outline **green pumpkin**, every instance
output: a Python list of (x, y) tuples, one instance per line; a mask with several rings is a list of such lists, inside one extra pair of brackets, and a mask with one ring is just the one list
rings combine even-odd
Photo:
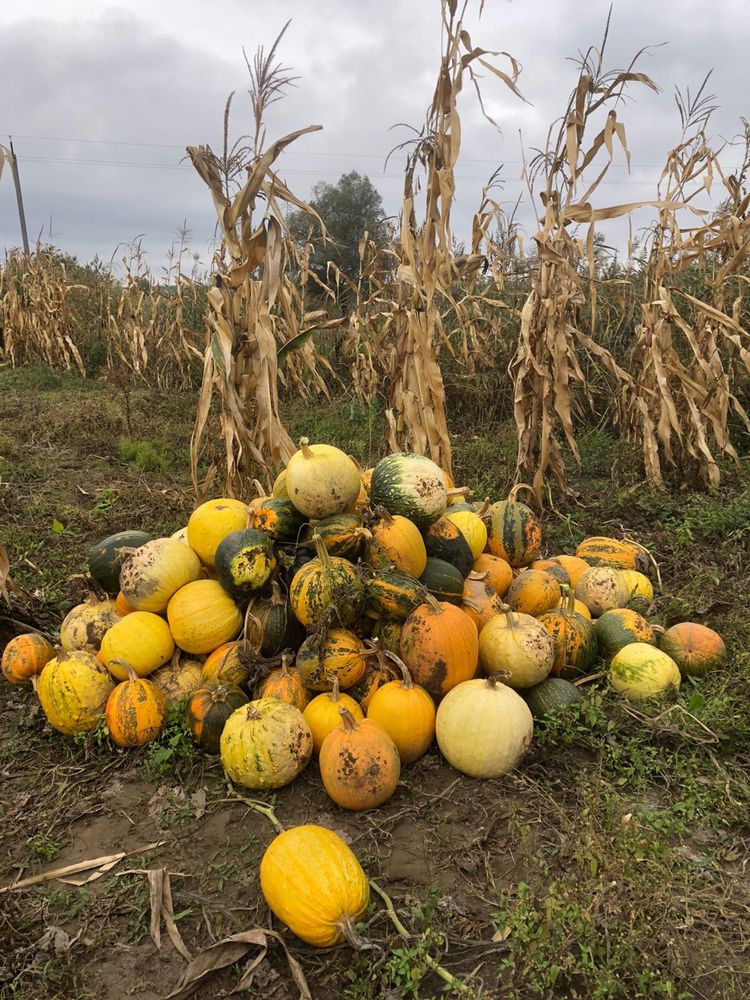
[(120, 588), (119, 581), (121, 565), (131, 549), (136, 549), (154, 539), (152, 535), (143, 531), (122, 531), (107, 537), (92, 547), (88, 555), (89, 572), (93, 579), (109, 594), (117, 594)]
[(368, 582), (366, 588), (369, 608), (379, 616), (405, 621), (412, 611), (424, 601), (424, 586), (417, 581), (403, 573), (386, 571), (375, 574)]
[(297, 650), (306, 637), (305, 630), (295, 617), (279, 584), (274, 580), (272, 584), (272, 594), (270, 598), (257, 596), (249, 606), (249, 620), (253, 644), (264, 657), (271, 657), (277, 655), (286, 649)]
[(220, 543), (215, 553), (214, 567), (218, 580), (227, 592), (236, 597), (245, 597), (261, 589), (269, 579), (276, 566), (276, 558), (270, 537), (263, 532), (253, 529), (244, 529), (229, 534)]
[(495, 503), (489, 508), (488, 545), (490, 553), (504, 559), (514, 568), (526, 566), (538, 558), (541, 547), (542, 535), (541, 524), (531, 509), (524, 504), (511, 498)]
[(236, 686), (212, 684), (198, 689), (191, 694), (185, 710), (185, 724), (197, 746), (206, 753), (215, 754), (220, 753), (220, 738), (227, 720), (235, 710), (248, 702), (248, 696)]
[(535, 719), (540, 719), (560, 711), (582, 701), (584, 696), (578, 687), (563, 678), (554, 677), (546, 679), (525, 693), (525, 699)]
[(657, 645), (656, 635), (647, 621), (635, 610), (624, 608), (618, 608), (607, 611), (597, 619), (594, 625), (594, 632), (597, 638), (600, 652), (605, 658), (612, 658), (625, 646), (635, 642)]
[(463, 597), (464, 579), (459, 570), (451, 564), (441, 559), (428, 557), (426, 567), (419, 581), (437, 600), (460, 605)]
[(420, 455), (395, 453), (384, 458), (378, 462), (372, 473), (370, 495), (372, 505), (383, 507), (393, 515), (401, 515), (409, 519), (421, 529), (425, 528), (444, 513), (447, 505), (447, 494), (444, 472), (430, 459)]
[(294, 506), (289, 499), (285, 499), (273, 497), (266, 497), (253, 501), (248, 508), (249, 527), (265, 533), (275, 541), (282, 543), (296, 543), (307, 520)]
[(363, 527), (362, 520), (358, 515), (349, 513), (333, 516), (317, 522), (313, 527), (308, 528), (305, 540), (306, 544), (311, 542), (313, 532), (318, 534), (329, 555), (345, 558), (355, 562), (362, 553), (365, 539), (370, 537), (370, 533)]
[(428, 558), (436, 558), (444, 561), (456, 567), (465, 579), (471, 571), (474, 563), (474, 556), (470, 547), (463, 534), (457, 526), (446, 517), (442, 516), (427, 528), (423, 533)]

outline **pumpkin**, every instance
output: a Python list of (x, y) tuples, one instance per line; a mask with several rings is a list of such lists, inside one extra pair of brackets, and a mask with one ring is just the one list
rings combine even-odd
[(519, 484), (511, 493), (507, 500), (494, 503), (489, 509), (488, 546), (490, 553), (504, 559), (513, 567), (526, 566), (537, 558), (540, 552), (542, 537), (541, 525), (537, 518), (529, 507), (515, 499), (516, 492), (524, 484)]
[(72, 608), (65, 617), (60, 628), (60, 644), (65, 651), (80, 650), (95, 653), (99, 651), (104, 637), (110, 628), (122, 620), (113, 601), (109, 599), (101, 600), (92, 592), (86, 601)]
[(187, 531), (187, 524), (174, 532), (169, 536), (171, 539), (179, 541), (187, 545), (188, 544)]
[(596, 634), (589, 619), (582, 616), (576, 611), (574, 598), (571, 589), (565, 587), (567, 604), (566, 608), (559, 608), (548, 611), (539, 616), (539, 620), (553, 640), (555, 648), (554, 660), (550, 671), (553, 676), (558, 677), (580, 676), (588, 671), (596, 659), (598, 646)]
[(529, 688), (539, 683), (549, 675), (555, 659), (555, 643), (545, 628), (537, 619), (524, 614), (512, 612), (508, 605), (501, 605), (502, 613), (491, 618), (479, 634), (479, 662), (486, 675), (499, 674), (507, 685), (515, 689)]
[(265, 657), (272, 657), (287, 649), (296, 650), (304, 639), (306, 634), (304, 629), (292, 612), (288, 602), (277, 581), (273, 580), (271, 584), (272, 592), (270, 598), (257, 597), (251, 601), (248, 611), (248, 622), (251, 627), (252, 645)]
[(241, 653), (246, 646), (241, 640), (223, 644), (212, 652), (206, 659), (202, 668), (202, 680), (204, 685), (216, 683), (232, 686), (241, 687), (245, 685), (249, 678), (249, 670), (242, 662)]
[(281, 667), (274, 669), (269, 673), (260, 686), (258, 698), (275, 698), (293, 706), (303, 713), (309, 701), (309, 697), (300, 673), (296, 667), (291, 665), (293, 658), (290, 653), (282, 656)]
[(312, 753), (313, 744), (311, 732), (300, 711), (293, 706), (273, 698), (262, 698), (250, 702), (235, 710), (225, 724), (220, 741), (221, 760), (227, 776), (237, 784), (254, 789), (280, 788), (292, 781), (306, 766)]
[(619, 570), (620, 577), (625, 583), (628, 589), (629, 595), (627, 607), (645, 615), (649, 610), (654, 598), (654, 591), (652, 583), (646, 575), (635, 570)]
[(556, 713), (582, 701), (584, 696), (580, 689), (569, 681), (559, 677), (549, 677), (525, 693), (525, 699), (535, 721)]
[(305, 541), (311, 541), (313, 532), (317, 534), (329, 555), (345, 558), (355, 562), (364, 550), (364, 544), (371, 536), (369, 530), (364, 527), (361, 517), (357, 514), (351, 513), (345, 513), (317, 521), (314, 527), (309, 529)]
[(479, 632), (493, 615), (497, 613), (499, 598), (487, 582), (489, 573), (477, 573), (472, 571), (465, 580), (462, 597), (462, 609), (474, 622)]
[(553, 559), (539, 559), (532, 562), (529, 566), (529, 570), (545, 571), (551, 575), (561, 584), (570, 585), (570, 577), (568, 571), (560, 563)]
[(157, 738), (166, 720), (167, 700), (163, 691), (150, 680), (140, 677), (126, 661), (119, 661), (118, 666), (126, 671), (127, 679), (115, 686), (108, 698), (105, 711), (106, 722), (110, 737), (115, 744), (121, 747), (135, 747), (145, 745)]
[(156, 670), (150, 675), (150, 680), (161, 690), (165, 697), (168, 705), (177, 704), (185, 697), (199, 688), (203, 684), (202, 663), (194, 659), (183, 658), (179, 651), (175, 650), (170, 663)]
[(26, 633), (16, 636), (10, 640), (4, 649), (0, 666), (3, 676), (10, 684), (19, 684), (41, 673), (44, 667), (55, 655), (54, 647), (41, 635), (37, 633)]
[(514, 769), (532, 742), (533, 730), (532, 714), (524, 700), (513, 690), (494, 677), (466, 681), (451, 690), (438, 707), (436, 718), (436, 738), (441, 752), (451, 766), (470, 777), (481, 778), (496, 778)]
[(357, 949), (362, 946), (353, 924), (365, 915), (369, 901), (369, 882), (353, 852), (335, 832), (319, 826), (308, 824), (291, 828), (277, 835), (267, 848), (260, 863), (260, 884), (263, 895), (272, 912), (299, 938), (312, 946), (328, 948), (347, 940)]
[(647, 555), (641, 546), (629, 541), (600, 536), (592, 536), (581, 542), (576, 550), (576, 556), (584, 560), (591, 566), (604, 566), (615, 569), (628, 570), (638, 570), (642, 572), (648, 568), (649, 560)]
[(400, 639), (403, 625), (402, 621), (385, 618), (381, 618), (376, 621), (372, 629), (371, 638), (377, 642), (381, 650), (397, 653), (400, 647)]
[(323, 519), (349, 511), (354, 507), (360, 493), (361, 483), (358, 471), (352, 460), (340, 449), (324, 444), (310, 445), (308, 438), (301, 438), (299, 449), (288, 462), (285, 483), (288, 496), (298, 511), (310, 518)]
[(391, 738), (397, 749), (401, 762), (407, 764), (414, 762), (424, 755), (432, 743), (435, 732), (435, 704), (425, 689), (414, 684), (404, 662), (392, 654), (392, 658), (401, 672), (401, 679), (388, 682), (379, 688), (373, 695), (367, 708), (367, 718), (379, 724)]
[(386, 683), (396, 679), (398, 675), (393, 667), (385, 657), (383, 649), (375, 644), (375, 648), (366, 654), (366, 665), (365, 670), (361, 678), (357, 683), (347, 690), (347, 694), (357, 701), (365, 713), (376, 691)]
[(659, 640), (659, 648), (674, 660), (683, 676), (702, 677), (710, 671), (722, 667), (726, 661), (727, 651), (723, 640), (717, 632), (698, 623), (687, 622), (677, 624), (666, 630)]
[(129, 605), (121, 591), (119, 591), (115, 599), (115, 607), (121, 618), (131, 613), (136, 609)]
[(185, 710), (185, 724), (197, 746), (206, 753), (217, 755), (220, 751), (220, 738), (227, 720), (236, 710), (248, 703), (247, 695), (237, 687), (223, 684), (210, 684), (199, 688), (192, 693)]
[(55, 657), (46, 664), (39, 676), (36, 691), (38, 698), (49, 724), (60, 733), (70, 736), (93, 730), (104, 713), (108, 698), (114, 686), (110, 673), (94, 654), (80, 650), (66, 652), (59, 648)]
[(250, 505), (248, 512), (248, 523), (250, 528), (263, 532), (275, 541), (283, 543), (296, 543), (306, 521), (304, 517), (294, 506), (288, 498), (284, 499), (274, 496), (261, 498)]
[(681, 679), (680, 671), (675, 661), (664, 652), (644, 643), (636, 642), (624, 646), (613, 658), (610, 664), (609, 680), (614, 689), (623, 694), (630, 700), (639, 700), (660, 695), (672, 687), (679, 688)]
[(589, 563), (579, 557), (564, 554), (552, 557), (549, 561), (561, 565), (568, 575), (570, 585), (574, 590), (579, 578), (583, 572), (590, 568)]
[(357, 683), (365, 672), (364, 643), (352, 632), (346, 629), (333, 628), (320, 635), (313, 632), (302, 644), (296, 655), (296, 665), (305, 686), (314, 691), (332, 691), (334, 678), (338, 679), (339, 685), (342, 689), (346, 689)]
[(474, 562), (473, 571), (479, 574), (488, 573), (487, 583), (499, 597), (503, 597), (507, 592), (513, 581), (513, 572), (511, 566), (505, 559), (483, 552)]
[(458, 605), (462, 603), (463, 596), (464, 578), (458, 569), (451, 564), (437, 558), (428, 558), (425, 570), (420, 578), (419, 582), (439, 601), (444, 601)]
[(167, 609), (167, 619), (177, 645), (186, 652), (196, 654), (208, 653), (235, 637), (240, 630), (243, 620), (241, 612), (230, 596), (218, 582), (213, 580), (200, 580), (190, 583), (178, 590), (170, 600)]
[(325, 737), (320, 749), (319, 758), (321, 777), (327, 793), (340, 807), (358, 811), (377, 807), (389, 799), (396, 790), (400, 775), (400, 760), (398, 751), (390, 736), (375, 722), (366, 718), (358, 722), (345, 707), (340, 712), (342, 723)]
[(202, 570), (199, 558), (189, 546), (170, 538), (157, 538), (143, 545), (130, 554), (123, 563), (120, 575), (120, 589), (128, 605), (135, 610), (159, 613), (165, 611), (170, 599), (176, 591), (187, 584), (200, 578)]
[(594, 630), (602, 657), (611, 658), (626, 645), (636, 642), (641, 642), (656, 645), (655, 633), (647, 621), (638, 613), (628, 608), (617, 608), (605, 612), (595, 623)]
[(449, 563), (457, 568), (464, 578), (472, 569), (475, 557), (465, 538), (457, 526), (443, 515), (430, 525), (424, 532), (425, 545), (428, 558), (437, 558)]
[(108, 594), (116, 594), (119, 589), (119, 579), (122, 562), (132, 550), (152, 540), (153, 536), (145, 531), (122, 531), (109, 536), (96, 544), (90, 550), (88, 556), (89, 574)]
[(168, 626), (164, 619), (150, 612), (136, 611), (118, 621), (105, 635), (101, 645), (100, 658), (116, 679), (123, 681), (127, 678), (127, 671), (116, 661), (126, 661), (139, 676), (147, 676), (171, 659), (175, 649), (175, 642)]
[(288, 499), (288, 494), (286, 486), (286, 469), (282, 469), (279, 473), (274, 481), (272, 489), (272, 497), (275, 498)]
[(377, 507), (383, 507), (392, 515), (400, 515), (412, 521), (418, 528), (423, 529), (443, 515), (447, 507), (448, 495), (442, 470), (430, 459), (421, 455), (394, 453), (380, 460), (373, 470), (370, 493), (372, 504)]
[(298, 620), (307, 628), (316, 627), (327, 615), (332, 617), (336, 624), (345, 628), (357, 621), (363, 608), (365, 597), (363, 585), (355, 567), (347, 560), (329, 555), (319, 538), (314, 534), (313, 539), (316, 548), (317, 556), (301, 567), (295, 574), (292, 580), (289, 593), (291, 607)]
[(214, 566), (218, 581), (226, 591), (236, 599), (241, 600), (261, 589), (267, 582), (276, 567), (276, 557), (271, 539), (265, 532), (252, 529), (245, 529), (228, 534), (220, 543), (216, 550), (214, 558)]
[(312, 699), (304, 710), (303, 715), (312, 732), (314, 753), (319, 754), (322, 744), (329, 732), (338, 727), (341, 723), (340, 709), (345, 707), (356, 721), (360, 721), (364, 718), (364, 714), (359, 704), (350, 696), (339, 691), (338, 678), (334, 678), (332, 691), (318, 694)]
[[(586, 605), (581, 601), (575, 598), (574, 598), (573, 603), (574, 607), (574, 611), (583, 617), (588, 621), (592, 621), (591, 613)], [(569, 604), (569, 599), (567, 595), (563, 594), (557, 607), (567, 609)]]
[(610, 609), (626, 607), (629, 597), (627, 584), (621, 578), (616, 570), (608, 567), (591, 567), (579, 576), (574, 595), (585, 604), (590, 610), (592, 617), (597, 618)]
[(505, 596), (505, 602), (515, 611), (535, 617), (555, 607), (559, 602), (561, 595), (560, 584), (554, 576), (546, 571), (529, 569), (522, 572), (515, 578)]
[(455, 510), (449, 506), (445, 517), (459, 529), (472, 552), (474, 560), (478, 558), (486, 547), (488, 539), (488, 532), (480, 513), (469, 510)]
[(219, 498), (205, 502), (195, 509), (188, 520), (187, 530), (188, 544), (195, 552), (205, 566), (213, 568), (215, 553), (220, 543), (227, 535), (245, 528), (248, 523), (248, 511), (246, 505), (240, 501), (232, 498)]
[(376, 568), (383, 569), (393, 566), (396, 570), (417, 579), (421, 576), (425, 569), (427, 561), (427, 554), (423, 537), (414, 523), (401, 515), (392, 515), (383, 509), (380, 516), (371, 527), (372, 539), (368, 548), (368, 562)]
[(368, 606), (374, 614), (404, 621), (415, 608), (424, 601), (425, 587), (411, 577), (399, 572), (379, 571), (368, 580), (366, 587)]
[(413, 680), (437, 700), (458, 684), (473, 677), (477, 669), (478, 655), (478, 635), (476, 625), (462, 610), (446, 602), (439, 602), (431, 596), (409, 616), (403, 627), (400, 644), (400, 656), (407, 666)]

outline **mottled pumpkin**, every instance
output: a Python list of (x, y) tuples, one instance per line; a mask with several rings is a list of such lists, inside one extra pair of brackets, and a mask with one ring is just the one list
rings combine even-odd
[(659, 648), (674, 660), (683, 676), (703, 677), (710, 672), (725, 665), (727, 654), (726, 647), (720, 635), (712, 629), (698, 623), (684, 622), (675, 625), (665, 631), (659, 642)]
[(243, 618), (239, 609), (231, 597), (216, 580), (199, 580), (190, 583), (178, 590), (170, 600), (167, 609), (167, 619), (176, 643), (184, 651), (194, 654), (206, 654), (234, 638), (241, 629)]
[(396, 790), (400, 774), (400, 760), (397, 748), (388, 734), (376, 723), (366, 718), (359, 722), (345, 709), (341, 709), (342, 724), (329, 733), (324, 740), (319, 755), (321, 777), (326, 791), (337, 805), (350, 810), (363, 810), (377, 807), (389, 799)]
[(65, 653), (60, 647), (56, 656), (47, 663), (40, 674), (36, 689), (38, 698), (49, 724), (60, 733), (70, 736), (93, 730), (104, 713), (108, 698), (114, 686), (110, 673), (95, 655), (86, 651), (76, 650)]
[(541, 524), (531, 509), (523, 503), (515, 501), (515, 488), (507, 500), (495, 503), (489, 508), (488, 545), (490, 553), (505, 560), (513, 567), (527, 566), (538, 557), (541, 547), (542, 535)]
[(98, 542), (90, 549), (88, 557), (89, 572), (92, 578), (109, 594), (116, 594), (119, 588), (119, 579), (122, 563), (131, 551), (151, 540), (153, 536), (146, 532), (137, 530), (118, 532)]
[(202, 670), (203, 684), (217, 683), (234, 687), (242, 687), (247, 683), (249, 676), (249, 670), (243, 663), (241, 653), (245, 650), (249, 653), (249, 648), (241, 641), (234, 641), (222, 645), (213, 651), (205, 660)]
[(248, 696), (237, 687), (224, 684), (209, 684), (194, 691), (189, 700), (185, 710), (185, 724), (197, 746), (206, 753), (215, 754), (220, 753), (220, 739), (227, 720), (240, 707), (248, 703)]
[(403, 573), (392, 571), (377, 571), (367, 580), (366, 589), (368, 608), (376, 615), (404, 621), (424, 599), (425, 589), (419, 582)]
[(632, 609), (618, 608), (606, 612), (598, 618), (594, 626), (594, 632), (596, 636), (600, 652), (603, 657), (611, 658), (624, 646), (634, 642), (640, 642), (656, 645), (655, 633), (647, 621), (638, 613)]
[(590, 564), (584, 560), (576, 556), (562, 554), (564, 555), (553, 556), (550, 561), (558, 563), (568, 574), (570, 586), (575, 589), (579, 578), (583, 572), (590, 568)]
[(377, 620), (373, 626), (371, 633), (371, 638), (377, 641), (381, 650), (398, 653), (400, 646), (400, 639), (403, 626), (403, 622), (386, 618), (382, 618)]
[(272, 657), (287, 649), (297, 650), (306, 635), (305, 629), (294, 615), (286, 597), (277, 581), (271, 581), (272, 591), (270, 597), (256, 596), (249, 604), (247, 617), (248, 629), (248, 637), (253, 647), (264, 657)]
[(478, 632), (498, 610), (500, 599), (493, 589), (487, 583), (489, 576), (488, 572), (480, 573), (472, 571), (467, 577), (464, 583), (461, 608), (476, 624)]
[(590, 619), (584, 617), (577, 612), (572, 591), (567, 588), (567, 607), (550, 610), (539, 616), (539, 620), (554, 641), (555, 655), (550, 673), (555, 677), (567, 678), (580, 676), (588, 672), (597, 657), (597, 638)]
[(476, 625), (462, 610), (446, 602), (439, 602), (430, 596), (426, 602), (418, 607), (409, 617), (403, 627), (400, 646), (400, 656), (407, 666), (414, 682), (423, 687), (436, 701), (462, 681), (472, 678), (476, 672), (478, 659), (478, 635)]
[(230, 533), (221, 542), (217, 548), (214, 558), (214, 567), (219, 583), (234, 599), (242, 603), (265, 586), (276, 567), (276, 557), (272, 540), (263, 532), (250, 528)]
[(371, 539), (371, 532), (364, 527), (361, 516), (355, 513), (344, 513), (318, 521), (308, 530), (304, 541), (312, 545), (312, 533), (317, 534), (329, 555), (347, 559), (354, 562), (360, 557), (364, 550), (365, 542)]
[(609, 679), (614, 689), (630, 700), (640, 700), (660, 695), (673, 688), (679, 688), (681, 680), (680, 670), (674, 660), (662, 651), (648, 644), (637, 642), (624, 646), (613, 658), (610, 664)]
[(372, 539), (369, 545), (367, 560), (374, 568), (385, 569), (391, 567), (416, 579), (422, 575), (426, 566), (427, 556), (424, 539), (415, 524), (402, 515), (392, 515), (383, 509), (380, 517), (371, 526)]
[(44, 667), (55, 655), (54, 647), (40, 633), (27, 633), (16, 636), (8, 642), (3, 652), (1, 663), (2, 676), (11, 684), (19, 684), (41, 673)]
[(309, 695), (298, 669), (292, 665), (294, 657), (289, 654), (282, 657), (282, 665), (269, 673), (260, 686), (258, 693), (258, 698), (276, 698), (281, 701), (294, 706), (303, 713), (309, 701)]
[(168, 705), (177, 704), (185, 697), (202, 686), (203, 680), (202, 670), (203, 664), (199, 660), (183, 657), (178, 650), (174, 652), (171, 662), (153, 672), (148, 678), (164, 693)]
[(474, 562), (473, 571), (479, 574), (488, 573), (487, 583), (499, 597), (503, 597), (507, 592), (513, 581), (513, 574), (512, 567), (505, 559), (486, 553), (481, 553)]
[(341, 449), (325, 444), (310, 445), (308, 438), (301, 438), (300, 449), (292, 456), (287, 465), (287, 474), (284, 481), (289, 498), (297, 509), (307, 517), (319, 520), (352, 510), (359, 495), (361, 484), (358, 471), (352, 460)]
[(576, 550), (576, 556), (584, 560), (591, 566), (604, 566), (617, 569), (637, 570), (643, 572), (648, 568), (649, 559), (642, 547), (633, 542), (602, 536), (592, 536), (581, 542)]
[(223, 767), (228, 777), (237, 784), (253, 789), (269, 789), (280, 788), (292, 781), (306, 766), (312, 754), (313, 744), (310, 728), (297, 708), (273, 698), (261, 698), (253, 701), (235, 711), (226, 722), (220, 739), (220, 750)]
[(187, 530), (188, 544), (198, 556), (205, 566), (213, 568), (215, 553), (221, 541), (229, 534), (247, 527), (248, 523), (248, 507), (240, 501), (232, 498), (219, 498), (207, 501), (194, 510), (188, 521)]
[(381, 725), (391, 738), (398, 751), (401, 762), (407, 764), (415, 762), (425, 754), (434, 739), (436, 711), (434, 701), (424, 688), (414, 684), (407, 668), (400, 658), (392, 656), (401, 673), (401, 679), (387, 682), (374, 693), (367, 710), (367, 718)]
[(347, 940), (356, 947), (362, 947), (353, 925), (366, 913), (369, 900), (369, 882), (354, 854), (335, 832), (322, 827), (308, 824), (291, 828), (277, 835), (266, 850), (260, 864), (260, 885), (266, 902), (275, 915), (300, 939), (315, 947), (328, 948)]
[(651, 607), (654, 597), (654, 591), (652, 583), (646, 575), (635, 570), (619, 570), (621, 579), (625, 582), (629, 592), (629, 596), (627, 606), (633, 610), (645, 615)]
[(472, 569), (475, 557), (466, 539), (456, 524), (443, 515), (427, 527), (424, 531), (423, 535), (428, 558), (439, 559), (449, 563), (457, 568), (464, 578)]
[(189, 546), (172, 538), (156, 538), (138, 548), (127, 557), (123, 563), (120, 575), (120, 590), (129, 606), (136, 610), (158, 613), (165, 612), (170, 599), (181, 587), (200, 578), (202, 570), (199, 558)]
[(261, 498), (250, 505), (248, 512), (249, 527), (263, 532), (275, 541), (283, 543), (296, 543), (302, 532), (306, 521), (305, 517), (297, 510), (288, 498), (278, 498), (274, 496)]
[(139, 676), (147, 676), (170, 660), (175, 650), (175, 643), (167, 623), (158, 615), (148, 612), (137, 611), (123, 618), (119, 618), (116, 624), (111, 627), (104, 637), (101, 647), (100, 658), (117, 680), (127, 679), (127, 673), (116, 661), (125, 660)]
[(106, 721), (110, 737), (115, 744), (121, 747), (135, 747), (145, 745), (157, 738), (166, 720), (167, 700), (162, 690), (150, 680), (139, 677), (126, 661), (120, 661), (120, 666), (127, 671), (127, 680), (120, 683), (112, 690), (107, 701), (105, 713)]
[(340, 709), (345, 707), (356, 721), (360, 721), (364, 718), (364, 714), (359, 704), (349, 695), (339, 691), (338, 679), (334, 678), (333, 689), (329, 692), (322, 692), (312, 699), (304, 710), (303, 715), (312, 732), (314, 752), (318, 755), (322, 744), (329, 732), (338, 727), (341, 723)]
[(291, 583), (289, 595), (291, 608), (299, 621), (307, 628), (315, 628), (328, 614), (333, 624), (346, 628), (357, 621), (363, 608), (365, 599), (364, 588), (359, 574), (354, 566), (347, 560), (329, 555), (319, 539), (314, 534), (313, 539), (316, 546), (317, 556), (301, 567), (296, 573)]
[(430, 459), (422, 455), (395, 453), (382, 458), (372, 471), (370, 495), (373, 506), (385, 508), (392, 516), (401, 515), (414, 523), (418, 528), (423, 529), (441, 516), (447, 507), (448, 497), (444, 472)]
[(347, 690), (347, 694), (357, 701), (361, 707), (366, 713), (372, 698), (377, 690), (386, 683), (396, 679), (398, 675), (393, 666), (385, 657), (383, 649), (377, 647), (366, 654), (366, 665), (365, 670), (361, 678), (357, 683)]
[(514, 580), (505, 596), (505, 601), (514, 611), (535, 617), (555, 607), (559, 602), (561, 595), (560, 584), (554, 576), (546, 571), (529, 569), (520, 573)]
[(296, 665), (305, 686), (314, 691), (331, 691), (336, 677), (341, 689), (346, 689), (357, 683), (362, 677), (365, 671), (364, 644), (354, 633), (346, 629), (329, 629), (322, 635), (313, 632), (301, 645), (296, 657)]
[(579, 578), (575, 590), (575, 596), (589, 608), (593, 618), (597, 618), (609, 610), (616, 608), (624, 608), (628, 602), (629, 596), (627, 585), (621, 578), (618, 572), (614, 568), (602, 567), (590, 567)]
[(491, 618), (479, 634), (479, 662), (486, 675), (498, 674), (505, 684), (515, 689), (529, 688), (539, 683), (549, 675), (555, 658), (555, 647), (552, 638), (541, 623), (531, 616), (512, 612), (507, 605), (502, 605), (502, 613)]
[(68, 612), (60, 627), (60, 644), (65, 651), (80, 650), (97, 653), (101, 647), (102, 641), (107, 631), (121, 619), (114, 601), (109, 599), (102, 600), (92, 593), (86, 601), (77, 605)]
[(536, 560), (530, 564), (529, 569), (534, 570), (545, 571), (551, 575), (562, 585), (570, 585), (570, 577), (567, 569), (554, 559), (550, 558), (548, 559), (540, 559)]

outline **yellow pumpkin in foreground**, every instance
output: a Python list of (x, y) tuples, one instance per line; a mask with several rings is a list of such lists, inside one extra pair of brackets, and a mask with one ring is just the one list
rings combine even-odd
[(344, 452), (333, 446), (322, 444), (311, 445), (306, 437), (300, 440), (300, 449), (289, 460), (284, 481), (289, 498), (297, 509), (306, 516), (318, 520), (346, 512), (353, 508), (359, 496), (362, 484), (355, 464)]
[(193, 654), (207, 654), (233, 639), (238, 633), (242, 625), (242, 614), (230, 596), (216, 580), (197, 580), (184, 586), (170, 599), (167, 609), (167, 616), (172, 634), (177, 645), (186, 652)]
[(278, 835), (267, 848), (260, 865), (260, 884), (265, 899), (274, 914), (302, 940), (316, 947), (331, 947), (347, 939), (354, 944), (359, 944), (353, 924), (365, 914), (369, 901), (369, 882), (353, 852), (332, 830), (310, 824), (292, 828)]
[(674, 660), (665, 653), (646, 643), (634, 642), (625, 646), (615, 655), (610, 664), (609, 680), (615, 690), (623, 694), (630, 700), (640, 700), (661, 695), (671, 687), (679, 688), (681, 680), (680, 670)]
[(274, 698), (259, 698), (235, 710), (225, 724), (220, 741), (221, 760), (228, 778), (240, 785), (254, 789), (280, 788), (292, 781), (306, 766), (312, 754), (313, 740), (309, 726), (297, 708)]
[(202, 503), (190, 516), (187, 527), (187, 540), (190, 547), (198, 556), (205, 566), (212, 568), (216, 551), (221, 541), (231, 533), (246, 528), (248, 524), (248, 514), (246, 505), (240, 501), (232, 498), (219, 498)]
[(127, 669), (114, 661), (123, 660), (130, 664), (138, 676), (147, 676), (170, 660), (175, 650), (175, 643), (167, 623), (159, 616), (150, 612), (136, 611), (119, 620), (106, 634), (102, 642), (100, 658), (115, 678), (121, 681), (128, 680)]
[(78, 650), (67, 652), (59, 650), (58, 655), (47, 663), (39, 676), (37, 695), (46, 717), (52, 727), (63, 734), (69, 736), (93, 730), (104, 713), (108, 698), (114, 687), (110, 673), (94, 654)]

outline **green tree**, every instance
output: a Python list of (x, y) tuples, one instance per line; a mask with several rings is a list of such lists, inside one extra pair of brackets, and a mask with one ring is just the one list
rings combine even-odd
[(353, 171), (343, 175), (335, 185), (320, 181), (314, 186), (309, 203), (321, 217), (327, 229), (328, 240), (324, 243), (320, 227), (301, 211), (291, 212), (288, 226), (299, 243), (312, 243), (314, 248), (310, 265), (321, 280), (326, 281), (329, 261), (333, 262), (349, 279), (356, 281), (359, 274), (358, 244), (364, 232), (379, 245), (386, 241), (387, 231), (381, 195), (367, 177)]

